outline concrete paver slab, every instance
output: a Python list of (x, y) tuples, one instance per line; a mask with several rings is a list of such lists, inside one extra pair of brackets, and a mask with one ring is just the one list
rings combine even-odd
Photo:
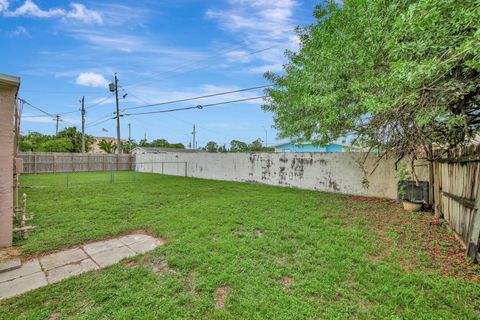
[(1, 263), (0, 264), (0, 273), (6, 272), (9, 271), (20, 268), (21, 266), (21, 260), (18, 258), (17, 258)]
[(8, 298), (43, 286), (48, 285), (45, 274), (42, 272), (38, 272), (24, 277), (17, 278), (13, 280), (0, 283), (0, 299)]
[(24, 277), (42, 271), (40, 264), (38, 259), (34, 259), (25, 263), (18, 269), (13, 270), (6, 272), (0, 274), (0, 283), (7, 281), (9, 281), (20, 277)]
[(142, 234), (134, 234), (125, 236), (119, 238), (120, 241), (126, 245), (130, 246), (132, 244), (139, 242), (148, 240), (155, 239), (154, 237), (148, 235)]
[(52, 269), (68, 264), (78, 262), (88, 257), (87, 256), (84, 251), (78, 248), (74, 248), (76, 249), (72, 249), (56, 253), (40, 258), (40, 262), (44, 270), (48, 270)]
[(93, 243), (88, 244), (83, 247), (85, 251), (86, 252), (90, 255), (96, 254), (96, 253), (109, 250), (115, 248), (117, 248), (125, 245), (123, 243), (117, 239), (110, 239), (112, 240), (101, 241)]
[(105, 267), (114, 264), (127, 257), (130, 257), (136, 255), (136, 253), (124, 245), (123, 247), (115, 248), (106, 251), (102, 251), (95, 254), (91, 255), (91, 258), (101, 267)]
[(164, 243), (161, 239), (157, 239), (151, 236), (140, 234), (134, 234), (116, 239), (96, 242), (80, 247), (59, 252), (25, 262), (20, 268), (0, 273), (0, 300), (14, 296), (37, 288), (52, 283), (89, 271), (105, 267), (116, 263), (125, 258), (133, 256), (139, 253), (145, 253)]
[(140, 242), (136, 242), (130, 245), (128, 247), (137, 253), (145, 253), (154, 249), (159, 246), (163, 244), (164, 243), (152, 237), (151, 238)]
[(49, 283), (54, 283), (73, 276), (78, 275), (85, 272), (93, 270), (98, 269), (98, 266), (89, 258), (84, 260), (79, 263), (71, 264), (49, 270), (47, 273), (47, 279)]

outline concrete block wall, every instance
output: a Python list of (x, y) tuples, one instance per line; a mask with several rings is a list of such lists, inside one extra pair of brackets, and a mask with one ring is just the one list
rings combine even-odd
[[(167, 152), (159, 154), (136, 154), (136, 170), (140, 172), (151, 172), (182, 176), (194, 177), (217, 180), (252, 182), (281, 186), (365, 196), (379, 197), (397, 199), (397, 189), (398, 173), (394, 167), (394, 159), (382, 160), (374, 173), (370, 175), (371, 170), (376, 160), (376, 155), (372, 154), (368, 156), (365, 166), (360, 165), (367, 154), (358, 152), (350, 153), (210, 153), (200, 152), (196, 153)], [(416, 167), (420, 180), (428, 181), (429, 176), (428, 165)]]

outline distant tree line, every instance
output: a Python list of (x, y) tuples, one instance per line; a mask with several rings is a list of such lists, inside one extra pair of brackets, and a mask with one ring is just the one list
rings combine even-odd
[(274, 147), (268, 147), (263, 145), (263, 141), (261, 139), (257, 139), (252, 142), (248, 144), (242, 141), (236, 140), (231, 140), (229, 149), (226, 145), (220, 146), (214, 141), (210, 141), (201, 149), (208, 152), (241, 152), (264, 151), (274, 151)]
[[(36, 132), (30, 132), (25, 135), (21, 135), (20, 142), (20, 152), (67, 152), (78, 153), (82, 152), (82, 133), (75, 127), (68, 127), (54, 135), (49, 135)], [(224, 145), (220, 145), (214, 141), (209, 141), (201, 150), (209, 152), (244, 152), (267, 151), (274, 151), (273, 147), (264, 146), (263, 141), (259, 138), (248, 144), (239, 140), (232, 140), (229, 146)], [(122, 151), (129, 154), (135, 147), (145, 147), (166, 148), (185, 149), (185, 145), (181, 143), (171, 143), (164, 139), (156, 139), (149, 142), (144, 138), (137, 143), (134, 139), (132, 139), (122, 142)], [(117, 145), (115, 141), (103, 139), (98, 142), (98, 147), (106, 153), (115, 153), (117, 149)], [(85, 135), (85, 142), (86, 152), (90, 152), (95, 141), (94, 137), (90, 135)]]
[[(48, 135), (37, 132), (30, 132), (26, 135), (21, 135), (19, 147), (21, 152), (26, 152), (30, 151), (35, 152), (76, 152), (78, 153), (82, 151), (82, 135), (80, 131), (78, 131), (76, 127), (68, 127), (59, 132), (55, 135)], [(87, 152), (91, 150), (94, 140), (93, 136), (89, 135), (85, 135), (85, 147)]]
[[(19, 147), (21, 152), (67, 152), (78, 153), (82, 152), (82, 136), (81, 131), (78, 131), (76, 127), (68, 127), (54, 135), (43, 134), (38, 132), (30, 132), (25, 135), (21, 135)], [(144, 138), (137, 143), (134, 139), (130, 139), (122, 143), (122, 148), (124, 152), (129, 152), (138, 146), (145, 147), (172, 148), (185, 149), (185, 146), (181, 143), (170, 143), (164, 139), (157, 139), (149, 142)], [(109, 140), (103, 139), (99, 141), (98, 145), (100, 149), (107, 153), (115, 153), (117, 149), (117, 145), (116, 142)], [(91, 152), (95, 140), (94, 136), (85, 134), (85, 146), (86, 152)]]

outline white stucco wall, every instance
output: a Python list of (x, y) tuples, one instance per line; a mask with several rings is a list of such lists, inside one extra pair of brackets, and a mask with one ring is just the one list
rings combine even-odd
[[(365, 157), (365, 153), (226, 153), (191, 153), (169, 152), (161, 154), (136, 154), (136, 170), (142, 172), (149, 172), (162, 173), (162, 161), (163, 163), (163, 174), (185, 176), (201, 178), (219, 180), (253, 182), (282, 186), (287, 186), (315, 190), (395, 199), (397, 195), (397, 173), (394, 169), (394, 159), (382, 160), (373, 174), (369, 175), (375, 161), (376, 155), (369, 155), (364, 171), (360, 164)], [(420, 179), (428, 181), (428, 166), (416, 167)]]

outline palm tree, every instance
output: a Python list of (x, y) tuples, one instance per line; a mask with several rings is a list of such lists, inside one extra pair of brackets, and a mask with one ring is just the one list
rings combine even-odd
[(99, 148), (109, 154), (115, 153), (117, 146), (115, 142), (111, 141), (107, 141), (104, 139), (102, 139), (98, 144)]

